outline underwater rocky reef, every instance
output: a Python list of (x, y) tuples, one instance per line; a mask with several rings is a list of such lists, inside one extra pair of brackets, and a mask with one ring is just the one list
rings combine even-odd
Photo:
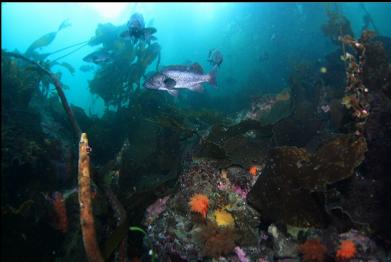
[[(25, 53), (2, 51), (2, 166), (2, 260), (9, 261), (35, 260), (44, 261), (353, 261), (389, 261), (391, 257), (391, 112), (391, 39), (365, 29), (358, 38), (354, 38), (349, 21), (339, 14), (329, 11), (329, 20), (321, 29), (339, 49), (325, 56), (327, 72), (320, 72), (314, 64), (297, 64), (290, 76), (287, 87), (276, 93), (254, 93), (250, 98), (237, 97), (248, 103), (233, 113), (223, 112), (212, 106), (186, 106), (187, 100), (200, 94), (187, 93), (180, 102), (168, 93), (148, 92), (139, 85), (148, 66), (160, 59), (159, 43), (136, 42), (127, 48), (129, 42), (114, 37), (124, 29), (107, 23), (99, 25), (89, 45), (102, 44), (104, 50), (113, 54), (113, 62), (99, 67), (89, 85), (90, 91), (103, 99), (106, 109), (102, 118), (88, 116), (83, 109), (69, 104), (62, 91), (61, 75), (53, 73), (53, 63), (35, 51), (38, 41)], [(226, 97), (199, 98), (198, 104), (221, 104)]]

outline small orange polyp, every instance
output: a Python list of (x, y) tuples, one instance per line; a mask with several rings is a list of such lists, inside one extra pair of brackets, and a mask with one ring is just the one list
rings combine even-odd
[(191, 211), (200, 213), (203, 217), (205, 219), (208, 211), (209, 204), (209, 200), (207, 196), (203, 194), (197, 194), (192, 196), (189, 202), (189, 204)]
[(257, 167), (255, 166), (253, 166), (249, 168), (249, 172), (252, 176), (256, 176), (257, 174)]

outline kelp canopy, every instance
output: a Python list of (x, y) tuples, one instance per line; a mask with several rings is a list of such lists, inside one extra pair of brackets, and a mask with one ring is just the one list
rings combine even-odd
[(110, 53), (112, 57), (112, 61), (108, 63), (102, 64), (89, 84), (91, 93), (99, 95), (104, 101), (107, 106), (111, 106), (120, 107), (128, 104), (131, 94), (135, 91), (140, 89), (140, 82), (145, 73), (148, 66), (152, 64), (154, 60), (160, 56), (160, 45), (156, 42), (148, 45), (144, 42), (140, 42), (134, 43), (129, 39), (119, 37), (120, 32), (124, 30), (124, 26), (116, 27), (109, 23), (98, 26), (95, 37), (91, 38), (90, 45), (104, 44), (101, 50)]

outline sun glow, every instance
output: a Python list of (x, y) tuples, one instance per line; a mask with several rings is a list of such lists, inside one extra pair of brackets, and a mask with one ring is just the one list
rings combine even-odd
[(98, 12), (103, 18), (108, 19), (113, 19), (118, 17), (130, 4), (128, 3), (123, 3), (119, 2), (115, 3), (109, 3), (99, 2), (97, 3), (81, 3), (81, 5), (91, 8)]
[(216, 6), (214, 3), (197, 3), (198, 9), (200, 13), (201, 13), (204, 20), (210, 20), (214, 19)]

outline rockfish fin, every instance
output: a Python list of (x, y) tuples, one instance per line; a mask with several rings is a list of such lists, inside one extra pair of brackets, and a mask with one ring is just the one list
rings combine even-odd
[(153, 34), (157, 32), (156, 28), (152, 27), (148, 27), (144, 28), (144, 33), (149, 34)]
[(176, 83), (177, 82), (173, 79), (168, 77), (169, 78), (167, 78), (163, 81), (165, 85), (167, 88), (171, 88), (175, 87)]
[(168, 89), (167, 92), (171, 95), (177, 97), (178, 95), (178, 90), (172, 89)]
[(204, 74), (203, 68), (197, 63), (193, 63), (190, 67), (191, 71), (196, 73), (203, 74)]
[(199, 84), (198, 85), (192, 86), (191, 89), (193, 91), (200, 92), (198, 93), (203, 93), (204, 92), (204, 88)]

